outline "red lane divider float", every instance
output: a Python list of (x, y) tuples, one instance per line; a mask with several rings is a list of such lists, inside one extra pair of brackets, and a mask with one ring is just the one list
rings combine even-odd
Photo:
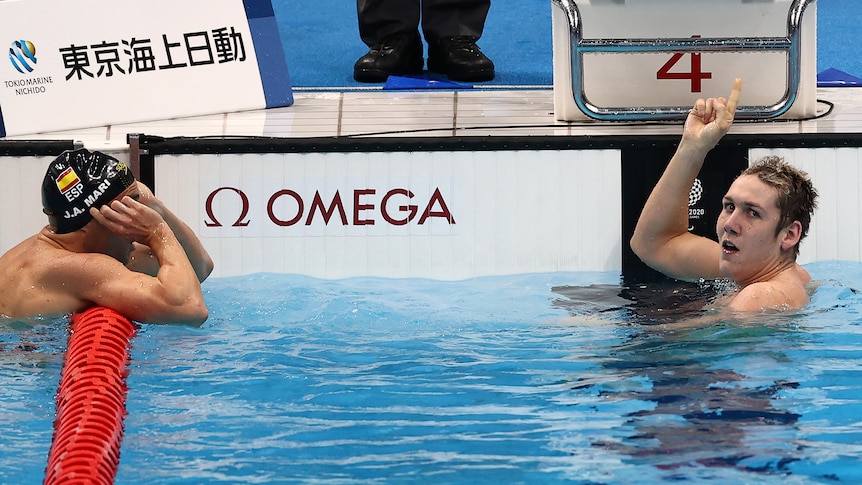
[(117, 312), (103, 307), (96, 307), (72, 317), (66, 356), (56, 399), (57, 407), (52, 445), (49, 454), (44, 484), (112, 484), (118, 467), (127, 392), (126, 380), (130, 341), (135, 336), (135, 325)]

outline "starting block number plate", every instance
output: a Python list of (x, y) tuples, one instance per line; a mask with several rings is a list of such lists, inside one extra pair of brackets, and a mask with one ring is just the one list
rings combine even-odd
[[(740, 106), (772, 106), (782, 101), (788, 91), (789, 53), (784, 50), (715, 50), (700, 52), (582, 52), (580, 57), (584, 99), (591, 105), (600, 108), (651, 108), (692, 105), (696, 99), (728, 95), (735, 77), (745, 82)], [(577, 86), (572, 86), (573, 70), (579, 61), (571, 55), (579, 40), (590, 41), (640, 39), (741, 39), (784, 38), (788, 36), (788, 15), (793, 4), (791, 0), (744, 1), (740, 0), (575, 0), (580, 15), (581, 39), (575, 39), (570, 29), (567, 14), (561, 5), (553, 2), (554, 84), (556, 117), (561, 120), (586, 118), (572, 98)], [(801, 29), (800, 82), (796, 100), (786, 116), (800, 117), (813, 115), (816, 110), (816, 1), (805, 7)]]

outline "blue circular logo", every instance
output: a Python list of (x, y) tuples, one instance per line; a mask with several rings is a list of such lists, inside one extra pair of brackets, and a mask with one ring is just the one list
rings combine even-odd
[(12, 64), (18, 72), (25, 74), (33, 71), (33, 65), (35, 65), (37, 61), (35, 54), (36, 54), (36, 48), (32, 42), (24, 40), (17, 40), (12, 43), (12, 46), (9, 50), (9, 57)]

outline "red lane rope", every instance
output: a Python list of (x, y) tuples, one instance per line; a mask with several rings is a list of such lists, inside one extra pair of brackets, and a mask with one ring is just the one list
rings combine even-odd
[(52, 446), (49, 453), (44, 484), (112, 484), (117, 470), (123, 427), (127, 389), (125, 382), (129, 357), (129, 345), (136, 332), (132, 322), (113, 310), (99, 306), (72, 316), (66, 357), (56, 398), (57, 405)]

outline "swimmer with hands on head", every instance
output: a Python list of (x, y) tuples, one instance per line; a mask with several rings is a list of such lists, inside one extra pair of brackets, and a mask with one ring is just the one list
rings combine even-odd
[(741, 79), (736, 79), (729, 98), (698, 99), (687, 117), (681, 140), (675, 153), (645, 204), (630, 242), (632, 250), (649, 266), (673, 278), (688, 280), (727, 278), (734, 281), (741, 287), (728, 303), (731, 309), (741, 311), (796, 308), (806, 305), (809, 300), (806, 284), (812, 279), (807, 271), (796, 262), (800, 242), (807, 234), (817, 194), (806, 174), (775, 157), (768, 157), (753, 164), (735, 179), (723, 198), (722, 209), (716, 224), (718, 242), (688, 232), (688, 195), (707, 154), (729, 130), (733, 122), (742, 87)]
[(0, 258), (0, 315), (16, 319), (80, 312), (97, 305), (110, 308), (135, 321), (150, 323), (176, 323), (199, 325), (209, 317), (200, 284), (213, 270), (213, 262), (192, 230), (171, 212), (144, 184), (137, 182), (125, 164), (102, 153), (81, 149), (66, 152), (51, 163), (44, 179), (42, 193), (44, 212), (49, 216), (49, 225), (11, 249)]

